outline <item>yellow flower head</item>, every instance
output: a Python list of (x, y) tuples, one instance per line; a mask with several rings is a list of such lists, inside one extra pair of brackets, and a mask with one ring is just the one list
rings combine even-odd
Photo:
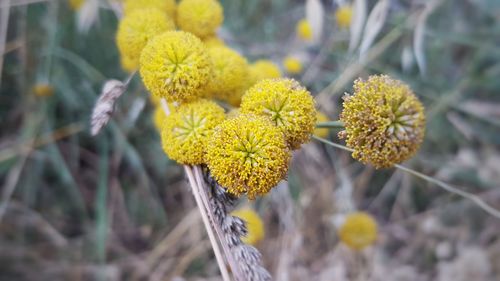
[(32, 89), (33, 92), (36, 96), (41, 97), (49, 97), (53, 95), (54, 93), (54, 88), (49, 84), (43, 83), (39, 83), (35, 85), (34, 85)]
[(302, 19), (297, 23), (296, 28), (296, 32), (299, 38), (303, 39), (301, 40), (310, 41), (313, 37), (313, 33), (312, 28), (307, 19)]
[(161, 107), (161, 105), (157, 106), (156, 105), (153, 115), (153, 123), (155, 127), (158, 132), (161, 132), (164, 124), (167, 118), (167, 116)]
[(85, 0), (70, 0), (68, 1), (71, 9), (75, 11), (77, 11), (82, 7), (85, 2)]
[(344, 97), (344, 108), (340, 118), (346, 128), (342, 135), (347, 136), (346, 145), (354, 150), (353, 157), (365, 163), (369, 163), (378, 168), (390, 167), (407, 159), (415, 154), (423, 140), (425, 128), (425, 118), (423, 106), (408, 86), (402, 82), (391, 78), (385, 75), (379, 76), (370, 76), (367, 81), (359, 79), (354, 82), (354, 95)]
[(246, 244), (255, 245), (264, 238), (265, 232), (264, 228), (264, 224), (261, 218), (257, 212), (252, 209), (248, 208), (241, 208), (243, 209), (236, 210), (231, 213), (232, 216), (236, 216), (245, 221), (247, 229), (247, 235), (244, 237), (242, 237), (242, 241)]
[(132, 12), (121, 19), (116, 36), (117, 45), (121, 55), (123, 68), (128, 71), (137, 69), (139, 65), (139, 60), (141, 52), (150, 39), (166, 31), (175, 29), (174, 22), (163, 13), (157, 9), (150, 8), (152, 9), (143, 9)]
[(281, 72), (279, 68), (276, 64), (269, 60), (263, 60), (259, 60), (255, 62), (249, 66), (249, 78), (252, 82), (250, 86), (264, 79), (276, 78), (280, 78), (282, 76)]
[(215, 0), (183, 0), (178, 4), (177, 15), (177, 23), (180, 28), (184, 30), (192, 33), (201, 38), (212, 36), (223, 21), (223, 9), (219, 2)]
[(337, 25), (341, 28), (347, 28), (350, 26), (352, 17), (353, 15), (353, 8), (349, 5), (345, 5), (338, 8), (335, 13), (335, 17)]
[(137, 59), (135, 60), (129, 57), (125, 56), (122, 55), (120, 58), (122, 69), (129, 73), (131, 73), (138, 69), (138, 61)]
[(228, 102), (236, 106), (239, 104), (248, 73), (248, 64), (245, 58), (235, 51), (227, 47), (213, 47), (208, 50), (209, 56), (211, 60), (213, 67), (212, 77), (211, 77), (207, 87), (208, 96), (215, 97)]
[(377, 237), (377, 226), (376, 222), (372, 216), (367, 213), (363, 212), (355, 212), (348, 215), (345, 221), (339, 230), (339, 236), (341, 241), (351, 248), (355, 250), (360, 250), (366, 247), (372, 245), (376, 241)]
[(215, 35), (213, 35), (209, 37), (203, 39), (203, 43), (204, 42), (206, 47), (208, 48), (217, 47), (221, 47), (225, 46), (225, 45), (224, 41)]
[(196, 165), (205, 163), (206, 149), (209, 141), (212, 137), (213, 129), (225, 119), (224, 109), (212, 101), (201, 99), (194, 102), (182, 104), (173, 112), (169, 116), (165, 116), (161, 131), (162, 143), (163, 149), (170, 159), (174, 160), (181, 164)]
[(176, 9), (176, 0), (125, 0), (123, 9), (124, 11), (124, 15), (128, 15), (134, 11), (147, 8), (155, 8), (163, 12), (171, 18), (174, 18)]
[(288, 56), (284, 59), (283, 64), (283, 65), (286, 71), (287, 72), (291, 74), (297, 74), (301, 72), (302, 72), (303, 67), (302, 62), (298, 59), (292, 56)]
[(283, 132), (288, 143), (292, 149), (298, 149), (300, 145), (308, 141), (314, 129), (316, 121), (316, 112), (314, 100), (310, 93), (295, 80), (286, 78), (278, 78), (276, 79), (266, 79), (259, 82), (249, 89), (242, 98), (241, 109), (242, 113), (249, 113), (269, 117), (278, 128)]
[(151, 40), (142, 51), (140, 59), (140, 73), (146, 88), (154, 95), (165, 98), (170, 102), (176, 101), (180, 103), (190, 101), (202, 95), (211, 73), (211, 66), (208, 54), (202, 42), (195, 36), (189, 33), (181, 31), (170, 31), (157, 36)]
[(287, 146), (282, 133), (268, 118), (249, 114), (241, 114), (236, 117), (228, 119), (215, 128), (212, 138), (208, 145), (207, 158), (207, 164), (212, 174), (219, 184), (226, 188), (229, 193), (238, 196), (246, 193), (250, 200), (257, 196), (266, 194), (285, 177), (288, 169), (288, 164), (291, 154)]
[[(313, 134), (319, 137), (324, 138), (328, 137), (329, 133), (329, 129), (327, 128), (315, 128)], [(317, 119), (317, 123), (330, 121), (329, 117), (323, 113), (319, 111), (317, 111), (317, 116), (316, 114)]]

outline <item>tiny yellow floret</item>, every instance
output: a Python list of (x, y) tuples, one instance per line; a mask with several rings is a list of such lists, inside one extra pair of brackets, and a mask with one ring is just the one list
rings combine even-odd
[(218, 1), (214, 0), (181, 0), (178, 5), (177, 14), (177, 23), (180, 28), (185, 31), (190, 32), (201, 38), (208, 37), (214, 35), (217, 28), (222, 24), (224, 16), (222, 7)]
[(181, 31), (170, 31), (157, 36), (148, 43), (141, 54), (140, 61), (140, 73), (143, 81), (146, 87), (153, 95), (166, 98), (170, 102), (187, 102), (201, 96), (205, 90), (205, 88), (211, 74), (212, 68), (208, 54), (201, 40), (189, 33)]
[(337, 25), (341, 28), (347, 28), (350, 26), (353, 14), (353, 8), (349, 5), (345, 5), (340, 7), (335, 11), (335, 18)]
[(33, 86), (32, 90), (34, 94), (38, 97), (49, 97), (53, 95), (54, 93), (54, 89), (52, 85), (44, 83), (37, 83), (37, 84)]
[(347, 146), (355, 150), (351, 155), (356, 159), (371, 164), (377, 168), (386, 168), (407, 160), (415, 154), (423, 140), (425, 128), (425, 115), (423, 106), (410, 88), (402, 82), (385, 75), (379, 76), (370, 76), (367, 81), (360, 79), (356, 80), (354, 86), (354, 95), (345, 95), (343, 104), (344, 108), (339, 119), (344, 123), (345, 129), (339, 136), (346, 136)]
[(244, 237), (242, 237), (242, 241), (246, 244), (255, 245), (263, 239), (265, 234), (264, 224), (261, 218), (257, 212), (250, 208), (241, 208), (243, 209), (236, 210), (231, 213), (232, 216), (236, 216), (245, 221), (247, 229), (247, 235)]
[(265, 195), (283, 179), (286, 175), (291, 154), (287, 146), (282, 132), (266, 117), (247, 114), (241, 114), (233, 118), (227, 119), (221, 124), (215, 128), (214, 133), (208, 146), (207, 157), (207, 164), (213, 176), (221, 186), (225, 187), (228, 192), (236, 196), (247, 194), (249, 199), (253, 199), (257, 196)]
[(295, 80), (286, 78), (279, 78), (275, 79), (268, 79), (262, 80), (247, 90), (242, 99), (241, 108), (242, 113), (249, 113), (269, 117), (277, 127), (283, 132), (288, 143), (292, 149), (298, 149), (301, 144), (308, 142), (315, 127), (316, 119), (316, 112), (314, 99), (307, 89), (303, 87)]
[(209, 141), (212, 137), (214, 128), (225, 120), (225, 116), (224, 109), (212, 101), (201, 99), (194, 102), (182, 104), (173, 112), (166, 116), (161, 125), (161, 130), (162, 144), (163, 149), (170, 159), (174, 160), (181, 164), (196, 165), (205, 164), (206, 149)]
[(134, 11), (147, 8), (155, 8), (161, 11), (173, 19), (175, 15), (176, 7), (176, 0), (125, 0), (123, 7), (124, 15), (128, 15)]
[(368, 246), (374, 244), (377, 238), (377, 224), (374, 218), (369, 214), (365, 212), (355, 212), (348, 215), (345, 221), (338, 231), (339, 237), (341, 241), (349, 247), (355, 250), (361, 250)]
[(298, 59), (292, 56), (288, 56), (284, 59), (283, 64), (283, 65), (286, 71), (287, 72), (291, 74), (297, 74), (301, 72), (302, 72), (303, 67), (302, 62)]
[(151, 8), (149, 9), (143, 9), (132, 12), (121, 19), (116, 36), (117, 45), (120, 52), (122, 65), (124, 69), (130, 72), (137, 69), (139, 66), (139, 60), (141, 52), (148, 42), (154, 37), (166, 31), (175, 29), (174, 22), (158, 9)]
[(296, 30), (297, 36), (301, 39), (305, 41), (310, 41), (313, 37), (313, 31), (311, 26), (307, 20), (307, 19), (304, 18), (299, 21), (296, 26)]
[(245, 84), (248, 74), (248, 64), (245, 58), (237, 52), (227, 47), (222, 46), (209, 48), (208, 52), (213, 68), (212, 75), (207, 86), (207, 97), (214, 97), (226, 101), (235, 106), (239, 105), (244, 89)]
[[(329, 129), (327, 128), (315, 128), (314, 132), (313, 133), (314, 135), (319, 137), (324, 138), (328, 137), (329, 133)], [(326, 122), (330, 121), (329, 117), (325, 114), (323, 112), (317, 111), (317, 123)]]

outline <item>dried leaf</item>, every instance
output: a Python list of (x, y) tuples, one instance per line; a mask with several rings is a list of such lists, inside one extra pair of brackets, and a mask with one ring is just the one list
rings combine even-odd
[(313, 32), (313, 37), (312, 42), (316, 43), (320, 42), (322, 36), (324, 20), (324, 10), (323, 5), (320, 0), (307, 0), (305, 8), (306, 12), (306, 18), (310, 25)]
[(363, 39), (360, 46), (360, 57), (362, 57), (366, 52), (371, 47), (377, 36), (381, 30), (386, 20), (390, 6), (388, 0), (379, 0), (372, 10), (367, 20), (364, 31)]
[(78, 30), (81, 32), (85, 33), (98, 21), (99, 9), (99, 1), (97, 0), (87, 0), (83, 5), (78, 12), (77, 18), (77, 22)]
[(353, 10), (353, 20), (350, 27), (350, 34), (349, 51), (352, 52), (358, 45), (361, 39), (361, 34), (362, 36), (363, 29), (367, 14), (367, 9), (366, 0), (355, 0)]
[(426, 22), (428, 17), (442, 2), (442, 0), (434, 0), (432, 1), (428, 1), (421, 15), (418, 17), (414, 33), (413, 42), (413, 46), (415, 54), (416, 61), (420, 71), (421, 75), (425, 76), (426, 70), (426, 58), (424, 49), (425, 41)]
[(113, 111), (115, 102), (125, 91), (127, 87), (126, 84), (121, 81), (117, 80), (108, 80), (104, 85), (100, 95), (94, 107), (93, 112), (91, 118), (91, 133), (93, 136), (97, 135), (102, 128), (107, 124), (110, 118)]

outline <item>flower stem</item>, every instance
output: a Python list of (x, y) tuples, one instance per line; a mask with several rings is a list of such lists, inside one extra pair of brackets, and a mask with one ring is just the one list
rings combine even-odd
[[(407, 167), (397, 164), (396, 163), (395, 168), (396, 168), (426, 181), (434, 184), (442, 188), (447, 191), (462, 197), (470, 200), (486, 212), (495, 217), (500, 219), (500, 211), (485, 202), (478, 196), (459, 189), (449, 184), (437, 179), (419, 172)], [(317, 140), (324, 143), (337, 148), (345, 150), (345, 151), (354, 152), (354, 150), (345, 146), (341, 145), (319, 137), (313, 135), (312, 137)]]
[(327, 122), (321, 122), (316, 124), (316, 128), (344, 128), (344, 126), (343, 122), (339, 121), (331, 121)]

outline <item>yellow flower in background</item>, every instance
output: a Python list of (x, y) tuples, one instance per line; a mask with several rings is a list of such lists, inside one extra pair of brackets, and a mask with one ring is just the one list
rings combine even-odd
[(310, 41), (313, 37), (313, 31), (311, 26), (307, 20), (308, 19), (302, 19), (297, 23), (296, 28), (296, 30), (297, 36), (301, 39), (305, 41)]
[(189, 33), (181, 31), (170, 31), (157, 36), (150, 41), (142, 51), (140, 59), (140, 73), (143, 81), (146, 87), (154, 96), (166, 98), (170, 102), (186, 102), (200, 97), (203, 93), (212, 71), (210, 60), (207, 52), (201, 40)]
[(208, 37), (203, 39), (203, 43), (204, 42), (206, 47), (208, 48), (217, 47), (221, 47), (225, 46), (225, 45), (224, 41), (215, 35)]
[(343, 104), (344, 108), (339, 118), (344, 124), (346, 130), (339, 135), (347, 136), (346, 145), (355, 150), (352, 154), (354, 158), (379, 168), (391, 167), (395, 164), (405, 161), (415, 154), (423, 140), (425, 128), (425, 122), (424, 107), (409, 87), (401, 81), (395, 80), (386, 75), (370, 76), (367, 81), (359, 79), (354, 82), (354, 94), (345, 96)]
[(125, 0), (123, 7), (124, 15), (128, 15), (134, 11), (147, 8), (155, 8), (165, 13), (171, 18), (174, 18), (176, 9), (176, 0)]
[(339, 237), (341, 241), (349, 247), (355, 250), (361, 250), (368, 246), (374, 244), (377, 238), (377, 225), (375, 219), (369, 214), (365, 212), (355, 212), (348, 215), (345, 221), (338, 231)]
[(335, 17), (337, 25), (341, 28), (347, 28), (350, 26), (353, 14), (353, 8), (349, 5), (345, 5), (340, 7), (335, 11)]
[(194, 102), (180, 105), (177, 109), (168, 116), (166, 116), (161, 127), (162, 147), (169, 158), (176, 161), (181, 164), (196, 165), (205, 163), (205, 158), (206, 148), (210, 139), (212, 138), (213, 130), (216, 126), (223, 122), (225, 118), (225, 114), (224, 109), (212, 101), (201, 99)]
[(131, 73), (138, 69), (138, 60), (135, 60), (129, 57), (122, 55), (121, 54), (120, 59), (122, 69), (129, 73)]
[(279, 68), (276, 64), (269, 60), (265, 60), (263, 59), (255, 62), (249, 66), (249, 75), (252, 82), (250, 86), (264, 79), (277, 78), (281, 78), (282, 74)]
[(68, 1), (71, 9), (75, 11), (77, 11), (82, 7), (85, 2), (85, 0), (70, 0)]
[(162, 109), (161, 105), (157, 106), (156, 105), (153, 115), (153, 123), (157, 131), (161, 133), (163, 127), (167, 118), (167, 116), (163, 109)]
[(291, 74), (297, 74), (301, 72), (303, 68), (302, 63), (300, 60), (292, 56), (288, 56), (284, 59), (283, 64), (283, 65), (286, 71), (287, 72)]
[(150, 39), (166, 31), (175, 29), (174, 22), (163, 13), (157, 9), (142, 9), (133, 12), (123, 17), (119, 24), (116, 36), (117, 45), (121, 55), (121, 60), (123, 68), (131, 73), (139, 67), (139, 60), (142, 49), (146, 46)]
[[(329, 134), (329, 129), (327, 128), (315, 128), (313, 134), (319, 137), (323, 138), (327, 138)], [(323, 113), (319, 111), (317, 111), (317, 116), (316, 114), (317, 123), (326, 122), (330, 121), (329, 117)]]
[(33, 86), (32, 90), (34, 94), (38, 97), (49, 97), (53, 95), (54, 93), (54, 89), (50, 84), (42, 83), (37, 83), (37, 84)]
[(265, 234), (264, 224), (261, 218), (257, 212), (250, 208), (241, 208), (243, 209), (236, 210), (231, 213), (232, 216), (236, 216), (245, 221), (246, 225), (248, 231), (246, 236), (242, 237), (242, 241), (246, 244), (255, 245), (263, 239)]
[(223, 13), (223, 9), (219, 2), (215, 0), (181, 0), (178, 5), (177, 14), (177, 23), (180, 28), (185, 31), (190, 32), (201, 38), (209, 37), (214, 35), (217, 28), (222, 24), (224, 16)]
[(249, 113), (269, 117), (276, 126), (283, 132), (288, 143), (292, 149), (298, 149), (302, 143), (308, 142), (315, 127), (316, 119), (316, 112), (314, 100), (310, 93), (295, 80), (286, 78), (278, 78), (276, 79), (268, 79), (262, 80), (250, 88), (242, 98), (241, 109), (242, 113)]
[(218, 98), (236, 106), (239, 104), (241, 99), (248, 74), (248, 64), (245, 58), (237, 52), (227, 47), (213, 47), (208, 50), (208, 52), (213, 68), (212, 76), (207, 86), (208, 96)]
[(288, 170), (288, 166), (291, 155), (282, 133), (268, 118), (249, 114), (241, 114), (233, 118), (227, 119), (221, 124), (215, 128), (214, 133), (209, 143), (207, 153), (207, 164), (213, 176), (221, 186), (225, 187), (228, 192), (236, 196), (247, 194), (249, 199), (253, 199), (257, 196), (265, 195), (285, 177)]

